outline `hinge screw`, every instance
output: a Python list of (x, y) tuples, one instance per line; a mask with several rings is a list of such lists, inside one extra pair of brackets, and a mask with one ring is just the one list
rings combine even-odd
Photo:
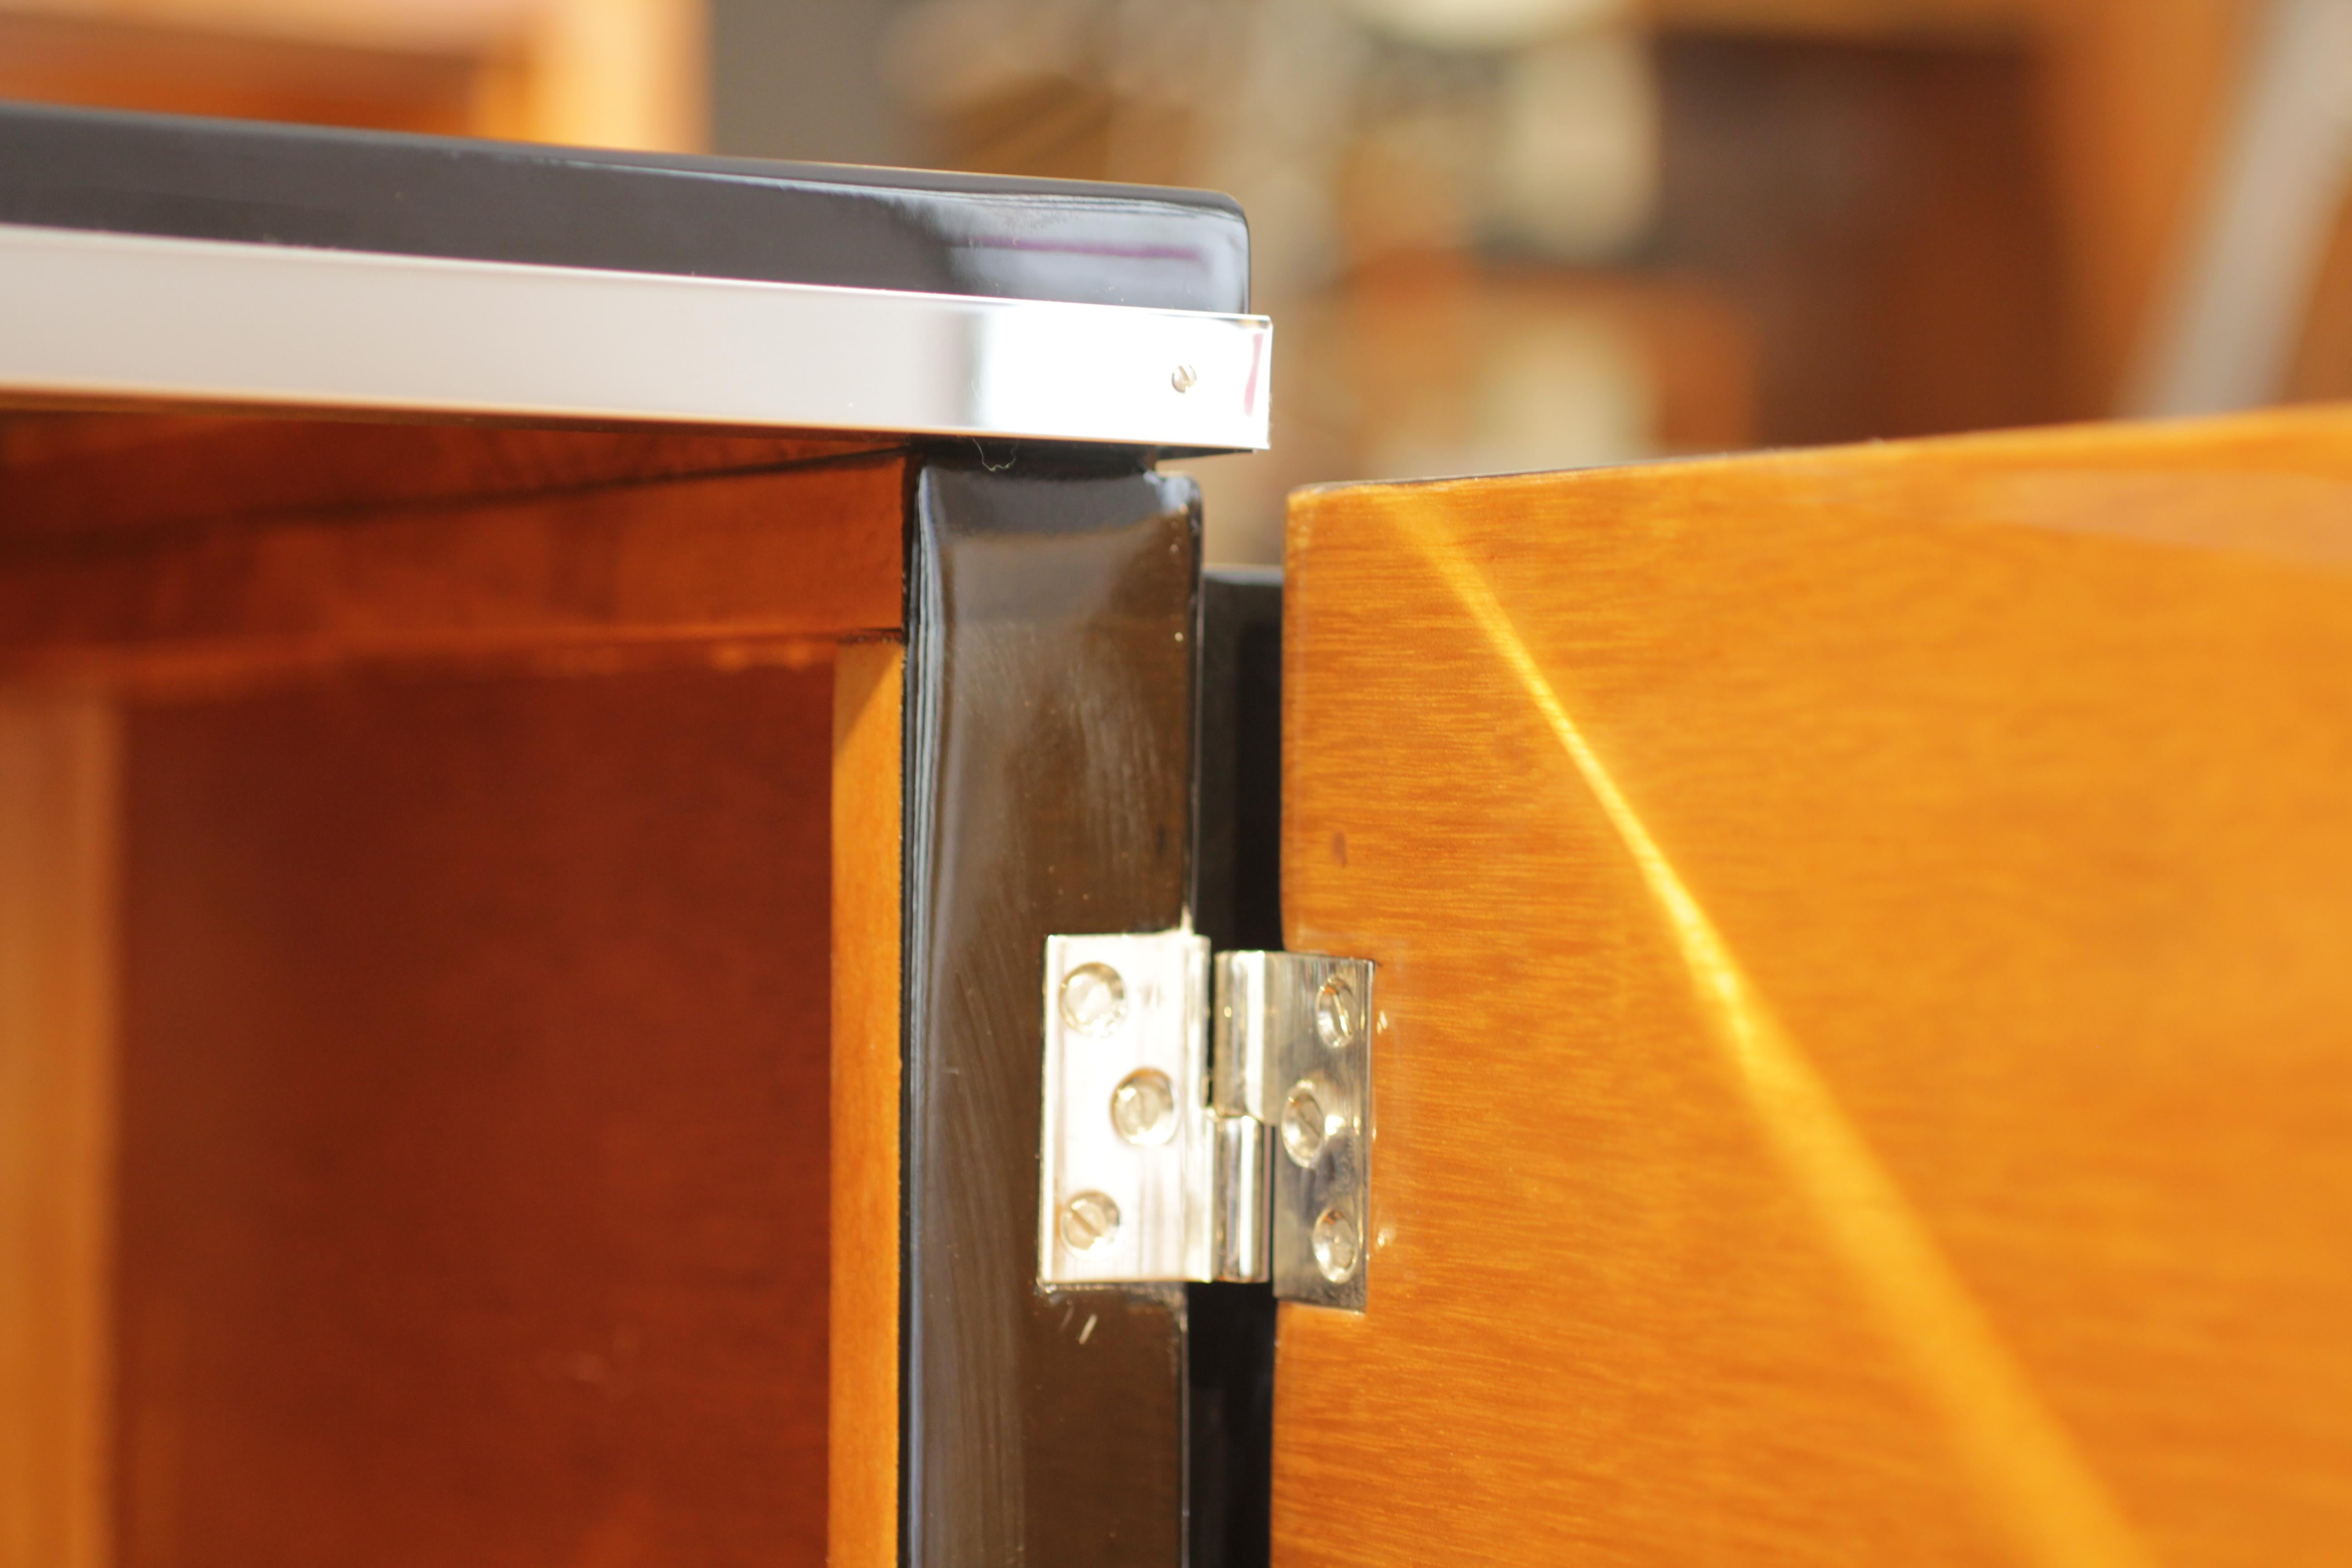
[(1087, 1190), (1069, 1198), (1060, 1217), (1059, 1229), (1063, 1242), (1074, 1251), (1089, 1252), (1108, 1245), (1117, 1237), (1121, 1219), (1116, 1204), (1107, 1194)]
[(1110, 1034), (1125, 1017), (1126, 1009), (1125, 984), (1117, 970), (1102, 963), (1087, 963), (1072, 969), (1065, 977), (1059, 991), (1059, 1009), (1066, 1025), (1078, 1032), (1097, 1037)]
[(1281, 1110), (1279, 1128), (1281, 1141), (1286, 1155), (1302, 1169), (1312, 1167), (1322, 1151), (1330, 1131), (1321, 1092), (1314, 1079), (1302, 1079), (1291, 1089)]
[(1337, 1207), (1326, 1210), (1316, 1222), (1311, 1244), (1318, 1266), (1326, 1279), (1335, 1284), (1346, 1281), (1354, 1272), (1360, 1255), (1360, 1237), (1353, 1218)]
[(1318, 1036), (1328, 1049), (1339, 1050), (1355, 1041), (1362, 1027), (1362, 1005), (1352, 982), (1345, 973), (1334, 973), (1325, 980), (1316, 998), (1315, 1016)]
[(1126, 1142), (1139, 1145), (1165, 1143), (1176, 1130), (1175, 1094), (1167, 1075), (1148, 1067), (1129, 1074), (1114, 1090), (1109, 1110), (1114, 1128)]

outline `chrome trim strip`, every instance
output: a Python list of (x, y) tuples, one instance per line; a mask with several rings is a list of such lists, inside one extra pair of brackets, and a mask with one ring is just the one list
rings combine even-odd
[(1202, 450), (1261, 450), (1267, 445), (1271, 323), (1263, 317), (604, 271), (0, 225), (0, 397), (331, 408), (437, 415), (625, 421), (1046, 439)]

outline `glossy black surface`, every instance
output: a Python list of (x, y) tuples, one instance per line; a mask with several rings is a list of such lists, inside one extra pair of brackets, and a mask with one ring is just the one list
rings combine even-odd
[[(1218, 949), (1280, 949), (1281, 581), (1278, 570), (1224, 569), (1207, 572), (1202, 585), (1199, 816), (1195, 924)], [(1191, 1568), (1264, 1568), (1270, 1559), (1270, 1500), (1276, 1307), (1271, 1286), (1221, 1283), (1187, 1286)]]
[(908, 702), (902, 1559), (913, 1568), (1180, 1563), (1184, 1547), (1184, 1292), (1179, 1288), (1041, 1292), (1035, 1283), (1044, 947), (1050, 933), (1165, 930), (1183, 919), (1191, 882), (1199, 524), (1196, 489), (1184, 478), (1069, 469), (1025, 457), (1003, 471), (931, 465), (918, 477), (909, 553)]
[(897, 170), (649, 154), (0, 103), (0, 223), (681, 275), (1219, 311), (1247, 310), (1247, 226), (1232, 199), (1206, 193)]
[(1281, 949), (1280, 873), (1282, 577), (1278, 568), (1222, 568), (1205, 571), (1202, 589), (1202, 708), (1195, 925), (1218, 949)]

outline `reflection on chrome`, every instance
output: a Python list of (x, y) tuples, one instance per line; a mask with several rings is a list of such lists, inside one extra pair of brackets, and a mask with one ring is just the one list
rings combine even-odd
[(1267, 445), (1271, 326), (1264, 317), (497, 263), (0, 225), (0, 395), (315, 408), (1049, 439), (1205, 451), (1258, 449)]

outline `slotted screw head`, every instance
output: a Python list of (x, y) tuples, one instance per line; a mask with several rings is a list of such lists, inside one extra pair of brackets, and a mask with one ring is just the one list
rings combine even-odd
[(1129, 1074), (1115, 1089), (1109, 1105), (1113, 1127), (1127, 1143), (1139, 1145), (1166, 1143), (1176, 1129), (1175, 1092), (1167, 1075), (1148, 1067)]
[(1324, 1147), (1332, 1130), (1326, 1102), (1326, 1089), (1311, 1078), (1296, 1083), (1286, 1099), (1279, 1120), (1279, 1135), (1286, 1155), (1301, 1169), (1312, 1167)]
[(1344, 1283), (1354, 1273), (1360, 1258), (1360, 1237), (1353, 1218), (1336, 1206), (1324, 1212), (1316, 1222), (1311, 1242), (1318, 1270), (1333, 1284)]
[(1065, 975), (1059, 992), (1058, 1006), (1062, 1018), (1070, 1028), (1089, 1036), (1104, 1036), (1115, 1030), (1125, 1016), (1127, 1006), (1124, 982), (1117, 970), (1102, 963), (1088, 963), (1075, 967)]
[(1116, 1204), (1107, 1194), (1090, 1190), (1076, 1194), (1066, 1203), (1057, 1226), (1064, 1244), (1075, 1252), (1095, 1251), (1114, 1240), (1119, 1229), (1120, 1216)]
[(1362, 1029), (1362, 1005), (1353, 979), (1343, 972), (1327, 977), (1318, 994), (1314, 1010), (1318, 1036), (1328, 1049), (1339, 1050), (1354, 1042)]
[(1173, 388), (1179, 394), (1188, 393), (1197, 383), (1197, 373), (1192, 364), (1180, 364), (1171, 372), (1171, 382)]

